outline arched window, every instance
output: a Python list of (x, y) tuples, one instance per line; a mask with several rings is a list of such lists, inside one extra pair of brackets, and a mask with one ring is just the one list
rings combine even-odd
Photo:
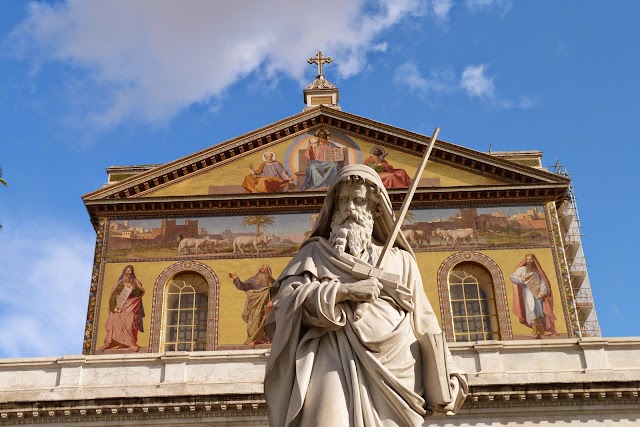
[(190, 271), (185, 271), (177, 274), (166, 283), (163, 295), (162, 335), (160, 345), (160, 351), (193, 351), (206, 350), (207, 342), (207, 320), (209, 287), (206, 279), (200, 274)]
[(450, 271), (448, 277), (448, 285), (455, 341), (500, 340), (500, 335), (493, 288), (493, 283), (491, 275), (488, 270), (481, 265), (474, 262), (463, 262), (454, 266)]

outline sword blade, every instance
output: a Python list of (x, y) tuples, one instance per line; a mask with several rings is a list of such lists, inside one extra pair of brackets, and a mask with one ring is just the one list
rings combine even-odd
[(431, 152), (437, 139), (440, 129), (439, 127), (436, 127), (426, 151), (413, 179), (411, 185), (408, 190), (400, 210), (396, 218), (392, 232), (385, 244), (381, 252), (381, 254), (376, 265), (376, 268), (382, 268), (390, 250), (394, 244), (408, 210), (411, 201), (418, 186), (421, 177)]

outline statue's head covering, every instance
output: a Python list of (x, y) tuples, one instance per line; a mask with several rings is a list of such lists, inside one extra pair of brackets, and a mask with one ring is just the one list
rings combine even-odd
[[(329, 189), (315, 227), (311, 233), (311, 237), (318, 236), (329, 239), (331, 231), (331, 224), (336, 205), (336, 193), (340, 184), (350, 176), (359, 176), (365, 180), (365, 185), (374, 187), (373, 191), (378, 194), (378, 214), (374, 213), (374, 219), (373, 238), (379, 242), (385, 244), (393, 229), (395, 221), (395, 216), (389, 196), (377, 172), (368, 166), (358, 164), (354, 165), (349, 165), (341, 169), (332, 185)], [(394, 245), (407, 251), (413, 255), (413, 252), (410, 245), (402, 233), (399, 232)]]

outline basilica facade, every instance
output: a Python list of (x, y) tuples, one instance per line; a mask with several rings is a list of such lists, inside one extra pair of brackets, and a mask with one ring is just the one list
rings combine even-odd
[(269, 286), (312, 231), (328, 187), (341, 167), (354, 164), (370, 165), (379, 175), (398, 210), (413, 180), (419, 184), (401, 228), (419, 265), (426, 294), (434, 307), (456, 362), (469, 374), (470, 395), (459, 416), (430, 418), (425, 425), (486, 425), (508, 421), (518, 425), (635, 425), (639, 422), (640, 340), (601, 338), (580, 241), (579, 224), (571, 181), (560, 165), (554, 170), (544, 169), (539, 151), (485, 153), (437, 139), (423, 173), (415, 174), (432, 138), (340, 110), (337, 88), (325, 78), (320, 65), (316, 79), (304, 90), (304, 111), (163, 165), (109, 167), (106, 185), (82, 197), (97, 235), (92, 276), (88, 277), (89, 299), (82, 356), (0, 361), (0, 424), (157, 425), (268, 425), (262, 382), (270, 344), (263, 327), (270, 308)]

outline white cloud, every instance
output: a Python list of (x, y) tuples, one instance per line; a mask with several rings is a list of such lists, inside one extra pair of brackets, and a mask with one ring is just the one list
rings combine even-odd
[(419, 0), (381, 0), (372, 7), (363, 0), (352, 1), (328, 0), (322, 3), (294, 2), (286, 0), (217, 2), (206, 0), (194, 0), (187, 3), (170, 0), (116, 0), (100, 1), (69, 0), (56, 4), (30, 3), (26, 20), (12, 32), (10, 43), (15, 53), (39, 63), (53, 61), (66, 63), (87, 74), (77, 94), (85, 93), (88, 112), (84, 118), (97, 127), (108, 128), (130, 119), (152, 122), (164, 122), (181, 110), (195, 103), (215, 102), (234, 83), (252, 74), (263, 75), (285, 74), (301, 81), (307, 66), (306, 59), (320, 49), (335, 59), (331, 74), (347, 78), (365, 69), (367, 52), (387, 49), (386, 44), (376, 39), (385, 31), (408, 17), (421, 14), (423, 6)]
[(388, 43), (387, 42), (384, 42), (374, 45), (371, 50), (374, 52), (383, 53), (384, 53), (387, 51), (388, 47)]
[(470, 65), (465, 68), (462, 73), (460, 82), (460, 86), (466, 91), (468, 95), (483, 98), (493, 98), (495, 93), (495, 89), (493, 81), (493, 77), (488, 77), (485, 72), (486, 66), (484, 63), (479, 65)]
[(437, 21), (442, 22), (447, 22), (449, 18), (450, 11), (453, 6), (453, 0), (431, 0), (430, 2), (431, 10)]
[(539, 98), (525, 95), (514, 99), (503, 98), (497, 95), (494, 83), (495, 76), (488, 76), (486, 72), (487, 64), (481, 64), (479, 65), (469, 65), (463, 70), (460, 81), (460, 86), (469, 96), (480, 98), (492, 104), (498, 108), (507, 109), (527, 109), (535, 107), (539, 102)]
[(418, 70), (415, 64), (411, 63), (405, 63), (396, 70), (394, 77), (394, 82), (398, 83), (407, 87), (411, 90), (426, 93), (429, 87), (429, 83)]
[(71, 228), (55, 224), (40, 225), (36, 232), (23, 223), (4, 224), (1, 237), (4, 250), (0, 263), (0, 316), (0, 358), (10, 357), (48, 356), (81, 353), (92, 268), (94, 245), (94, 235), (80, 235)]
[(431, 70), (428, 77), (424, 76), (413, 62), (406, 62), (397, 69), (394, 75), (394, 83), (404, 86), (423, 97), (436, 93), (450, 92), (453, 88), (453, 71), (448, 67), (444, 66)]
[(464, 68), (458, 81), (457, 77), (458, 73), (450, 66), (440, 66), (433, 69), (426, 75), (412, 62), (406, 62), (396, 69), (393, 80), (395, 84), (407, 88), (414, 94), (426, 100), (438, 94), (454, 94), (461, 91), (473, 98), (478, 98), (497, 108), (506, 109), (526, 109), (535, 107), (539, 102), (538, 98), (530, 96), (523, 96), (513, 99), (508, 99), (497, 96), (494, 81), (495, 77), (487, 74), (487, 64), (471, 65)]

